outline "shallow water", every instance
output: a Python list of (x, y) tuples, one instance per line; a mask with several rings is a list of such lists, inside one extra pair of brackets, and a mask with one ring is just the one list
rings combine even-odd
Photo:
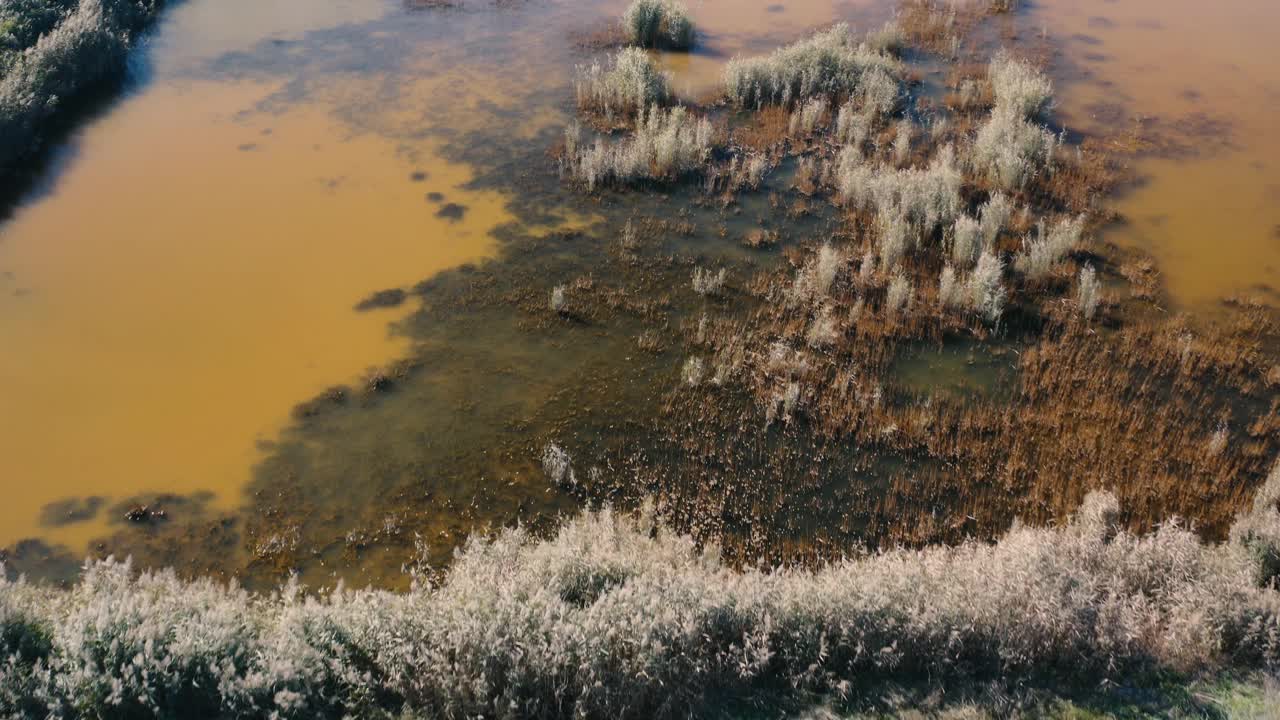
[(1176, 304), (1196, 307), (1234, 293), (1265, 294), (1273, 301), (1280, 286), (1280, 138), (1274, 130), (1280, 115), (1280, 59), (1275, 46), (1275, 28), (1280, 26), (1280, 4), (1263, 0), (1227, 0), (1208, 4), (1192, 0), (1152, 1), (1066, 0), (1034, 4), (1018, 22), (1030, 35), (1044, 30), (1063, 47), (1054, 62), (1059, 84), (1059, 116), (1068, 127), (1094, 132), (1113, 130), (1132, 117), (1142, 117), (1157, 134), (1171, 141), (1162, 156), (1141, 158), (1135, 167), (1142, 184), (1115, 203), (1127, 222), (1106, 237), (1153, 253)]
[[(51, 179), (13, 214), (0, 235), (0, 263), (8, 290), (0, 298), (0, 384), (6, 389), (0, 436), (7, 485), (0, 515), (0, 544), (35, 533), (79, 545), (104, 527), (100, 522), (39, 529), (40, 506), (63, 497), (108, 496), (117, 499), (147, 490), (214, 491), (222, 504), (234, 503), (260, 455), (255, 444), (279, 431), (297, 401), (404, 353), (407, 345), (387, 328), (403, 309), (355, 313), (352, 306), (375, 290), (411, 284), (435, 271), (492, 253), (491, 229), (510, 219), (499, 193), (464, 190), (471, 171), (437, 157), (431, 139), (408, 143), (351, 127), (334, 116), (334, 98), (361, 88), (362, 78), (332, 76), (320, 97), (286, 99), (288, 76), (245, 78), (203, 70), (199, 61), (257, 43), (237, 30), (255, 25), (280, 28), (268, 40), (362, 18), (356, 12), (316, 18), (299, 2), (291, 13), (265, 14), (251, 2), (217, 10), (241, 14), (236, 23), (211, 19), (211, 4), (195, 2), (176, 7), (147, 53), (155, 74), (75, 135), (55, 159)], [(437, 216), (448, 202), (466, 208), (460, 218)], [(380, 3), (362, 3), (365, 17), (387, 11)], [(429, 191), (444, 195), (438, 203), (425, 199)]]
[[(128, 94), (103, 109), (58, 149), (45, 176), (0, 229), (0, 457), (5, 458), (0, 546), (32, 536), (80, 550), (121, 525), (114, 503), (144, 493), (212, 491), (218, 513), (237, 507), (249, 487), (258, 511), (287, 518), (280, 525), (248, 523), (249, 549), (314, 542), (322, 564), (353, 563), (351, 538), (394, 525), (447, 534), (467, 531), (454, 507), (490, 503), (479, 519), (509, 519), (533, 497), (538, 513), (568, 512), (576, 502), (537, 478), (538, 441), (564, 432), (565, 394), (585, 403), (647, 402), (648, 390), (602, 391), (624, 382), (676, 382), (675, 357), (646, 360), (615, 339), (581, 345), (589, 326), (535, 339), (512, 318), (478, 311), (436, 328), (430, 292), (397, 308), (355, 312), (354, 305), (379, 289), (408, 288), (438, 272), (500, 253), (502, 231), (536, 236), (620, 212), (616, 198), (568, 203), (546, 154), (569, 116), (572, 68), (593, 58), (570, 41), (617, 16), (625, 2), (465, 3), (454, 9), (417, 9), (413, 4), (368, 0), (315, 6), (303, 0), (192, 0), (172, 8), (138, 56)], [(1193, 4), (1088, 2), (1031, 6), (1012, 22), (1029, 38), (1044, 25), (1064, 49), (1054, 62), (1063, 123), (1096, 133), (1114, 128), (1116, 112), (1155, 115), (1174, 141), (1202, 140), (1202, 153), (1139, 160), (1143, 183), (1116, 204), (1129, 221), (1107, 237), (1155, 253), (1174, 303), (1194, 306), (1251, 286), (1280, 284), (1280, 144), (1265, 130), (1280, 100), (1277, 72), (1258, 29), (1277, 18), (1272, 5), (1232, 0), (1226, 21)], [(834, 20), (876, 27), (893, 12), (890, 3), (704, 1), (691, 6), (704, 36), (695, 54), (660, 56), (682, 95), (695, 98), (713, 89), (721, 66), (734, 54), (763, 52)], [(302, 426), (290, 419), (291, 408), (333, 385), (360, 386), (362, 373), (408, 354), (429, 364), (402, 393), (360, 401)], [(950, 352), (903, 362), (904, 383), (926, 396), (932, 376), (942, 395), (964, 395), (999, 382), (998, 373)], [(694, 238), (672, 241), (669, 250), (753, 262), (740, 247), (716, 248), (716, 224), (741, 232), (762, 197), (735, 221), (704, 212)], [(590, 272), (595, 242), (569, 241), (532, 266), (571, 277)], [(50, 525), (46, 503), (93, 496), (112, 498), (92, 521)], [(388, 497), (413, 490), (401, 516), (382, 515)], [(654, 217), (673, 211), (664, 197), (634, 201)], [(577, 378), (592, 388), (580, 396), (566, 390)], [(819, 233), (818, 222), (793, 226), (797, 234)], [(1194, 32), (1199, 56), (1181, 51)]]

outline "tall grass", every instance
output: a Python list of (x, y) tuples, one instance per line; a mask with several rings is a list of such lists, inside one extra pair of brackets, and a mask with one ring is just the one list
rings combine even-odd
[(1036, 237), (1024, 237), (1023, 248), (1015, 257), (1015, 267), (1032, 279), (1040, 278), (1050, 273), (1059, 262), (1078, 246), (1082, 238), (1084, 222), (1084, 217), (1064, 218), (1046, 231), (1043, 223), (1038, 226)]
[(740, 107), (752, 108), (767, 104), (789, 105), (821, 95), (833, 100), (858, 97), (880, 112), (897, 104), (901, 89), (896, 78), (900, 72), (899, 62), (885, 51), (857, 42), (848, 25), (842, 23), (798, 42), (781, 48), (764, 57), (732, 59), (725, 68), (724, 77), (726, 92), (731, 102)]
[(667, 76), (657, 70), (646, 52), (637, 48), (625, 48), (612, 57), (608, 68), (601, 65), (598, 61), (587, 67), (579, 69), (575, 85), (579, 108), (599, 113), (609, 119), (632, 117), (651, 105), (664, 103), (671, 97)]
[(1036, 529), (1015, 525), (999, 543), (885, 552), (838, 562), (821, 569), (730, 570), (714, 554), (655, 525), (653, 518), (592, 511), (565, 523), (555, 537), (541, 542), (520, 528), (467, 542), (441, 586), (418, 583), (406, 594), (344, 589), (304, 598), (293, 585), (265, 598), (205, 580), (184, 582), (169, 572), (136, 572), (126, 562), (93, 562), (68, 592), (0, 580), (0, 715), (87, 717), (372, 717), (403, 712), (430, 717), (682, 717), (712, 714), (723, 698), (806, 701), (825, 696), (836, 702), (877, 697), (899, 685), (927, 681), (946, 687), (968, 682), (1065, 683), (1096, 687), (1108, 679), (1140, 684), (1143, 674), (1274, 667), (1280, 662), (1280, 595), (1274, 587), (1280, 538), (1280, 474), (1276, 471), (1223, 545), (1206, 545), (1175, 522), (1141, 538), (1116, 528), (1117, 502), (1107, 494), (1091, 494), (1073, 520), (1056, 528)]
[(702, 170), (712, 148), (713, 130), (709, 120), (693, 116), (682, 106), (664, 109), (654, 105), (637, 117), (635, 132), (614, 143), (599, 138), (590, 146), (582, 145), (579, 138), (572, 143), (577, 152), (562, 159), (564, 170), (592, 191), (601, 185), (612, 183), (623, 184), (644, 180), (670, 180), (685, 174)]
[[(6, 29), (7, 44), (0, 56), (0, 173), (6, 174), (38, 148), (52, 120), (61, 115), (81, 97), (124, 74), (126, 53), (136, 33), (145, 27), (163, 5), (162, 0), (81, 0), (77, 3), (31, 1), (7, 3), (0, 9), (0, 27)], [(51, 27), (50, 19), (61, 18)]]
[(678, 49), (688, 49), (693, 45), (695, 34), (694, 25), (684, 5), (674, 0), (634, 0), (623, 13), (622, 26), (631, 44), (643, 47)]

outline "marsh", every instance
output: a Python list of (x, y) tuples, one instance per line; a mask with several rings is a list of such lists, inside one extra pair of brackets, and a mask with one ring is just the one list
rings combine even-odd
[[(1280, 73), (1266, 32), (1280, 17), (1271, 4), (933, 2), (582, 2), (211, 0), (140, 4), (22, 0), (0, 9), (0, 112), (40, 138), (5, 156), (5, 212), (0, 232), (0, 551), (4, 713), (165, 716), (182, 702), (204, 714), (609, 717), (925, 711), (1200, 713), (1205, 701), (1247, 709), (1274, 696), (1280, 431), (1279, 202)], [(83, 623), (107, 607), (166, 675), (130, 676), (126, 654), (71, 656), (71, 647), (125, 647)], [(648, 650), (575, 642), (587, 628), (605, 638), (643, 626)], [(220, 628), (195, 645), (176, 643), (201, 624)], [(1012, 607), (1017, 596), (1041, 598), (1045, 615)], [(99, 44), (71, 39), (101, 16)], [(925, 604), (911, 607), (907, 585), (931, 588)], [(521, 623), (529, 634), (466, 634)], [(430, 655), (470, 658), (445, 668)], [(249, 625), (228, 619), (252, 604)]]

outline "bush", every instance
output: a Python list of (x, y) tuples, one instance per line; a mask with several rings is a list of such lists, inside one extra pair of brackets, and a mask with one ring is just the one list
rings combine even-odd
[(847, 24), (840, 24), (802, 41), (781, 48), (767, 56), (747, 59), (735, 58), (726, 65), (724, 80), (728, 97), (736, 106), (749, 108), (767, 104), (780, 104), (786, 106), (822, 95), (832, 101), (861, 96), (868, 107), (873, 106), (879, 110), (890, 101), (896, 106), (900, 92), (899, 82), (894, 79), (900, 72), (898, 62), (886, 53), (855, 42)]
[[(1228, 544), (1204, 545), (1174, 521), (1143, 538), (1117, 530), (1115, 498), (1091, 494), (1071, 523), (1039, 530), (1017, 525), (998, 543), (892, 551), (837, 562), (821, 569), (731, 570), (692, 541), (656, 527), (651, 516), (627, 519), (605, 509), (566, 522), (553, 539), (540, 541), (522, 528), (467, 542), (441, 586), (418, 584), (408, 594), (343, 590), (304, 600), (292, 585), (273, 597), (257, 597), (207, 581), (183, 582), (169, 572), (136, 574), (126, 563), (94, 562), (71, 592), (0, 581), (0, 608), (21, 604), (52, 641), (41, 667), (11, 657), (0, 668), (28, 667), (22, 683), (0, 682), (6, 701), (64, 716), (121, 717), (128, 708), (152, 716), (308, 717), (413, 712), (432, 717), (683, 717), (711, 714), (722, 697), (870, 699), (926, 677), (944, 686), (971, 681), (1102, 683), (1107, 679), (1140, 682), (1140, 673), (1274, 667), (1280, 660), (1280, 594), (1259, 583), (1268, 576), (1260, 562), (1280, 534), (1274, 474), (1255, 509), (1240, 520)], [(800, 394), (794, 381), (778, 402), (796, 408)]]
[(41, 2), (37, 0), (21, 0), (0, 9), (0, 27), (8, 28), (0, 64), (0, 173), (10, 173), (19, 161), (30, 155), (39, 145), (51, 121), (77, 100), (96, 88), (121, 76), (125, 68), (125, 55), (133, 36), (152, 19), (162, 4), (159, 0), (82, 0), (66, 15), (61, 14), (73, 6), (71, 2)]
[(598, 61), (585, 69), (580, 69), (575, 85), (578, 104), (580, 108), (600, 113), (609, 118), (634, 116), (653, 104), (665, 104), (670, 96), (667, 76), (659, 72), (645, 51), (635, 48), (625, 48), (613, 56), (611, 67), (605, 69)]
[(694, 25), (684, 5), (672, 0), (634, 0), (624, 13), (622, 19), (623, 28), (631, 44), (643, 47), (678, 49), (688, 49), (693, 45), (695, 34)]

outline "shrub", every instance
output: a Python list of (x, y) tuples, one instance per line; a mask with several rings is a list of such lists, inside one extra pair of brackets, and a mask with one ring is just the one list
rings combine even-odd
[[(418, 583), (406, 594), (350, 589), (302, 599), (294, 585), (271, 597), (256, 597), (207, 581), (183, 582), (169, 572), (136, 574), (126, 563), (92, 563), (71, 592), (0, 581), (0, 607), (21, 600), (52, 639), (45, 662), (20, 684), (0, 683), (9, 700), (59, 716), (120, 717), (132, 708), (150, 717), (375, 716), (409, 710), (428, 717), (683, 717), (711, 715), (725, 696), (793, 701), (875, 698), (926, 677), (944, 689), (966, 681), (1002, 678), (1011, 684), (1143, 682), (1143, 674), (1274, 667), (1280, 660), (1280, 595), (1260, 583), (1266, 574), (1258, 552), (1273, 552), (1280, 529), (1274, 474), (1225, 545), (1205, 545), (1174, 521), (1141, 538), (1117, 529), (1115, 498), (1090, 494), (1073, 520), (1053, 529), (1016, 525), (998, 542), (892, 551), (837, 561), (820, 569), (732, 570), (697, 544), (658, 527), (651, 514), (629, 519), (603, 509), (568, 521), (547, 541), (519, 528), (469, 540), (441, 585)], [(777, 403), (794, 413), (801, 401), (800, 384), (784, 382)]]
[(22, 0), (0, 7), (0, 26), (7, 28), (6, 46), (0, 53), (0, 146), (0, 174), (12, 171), (16, 163), (38, 147), (50, 120), (93, 89), (119, 78), (125, 70), (125, 56), (134, 34), (147, 25), (163, 4), (160, 0), (81, 0), (77, 3)]
[(971, 162), (975, 170), (1003, 189), (1010, 190), (1020, 189), (1036, 176), (1049, 171), (1056, 143), (1056, 137), (1047, 130), (1024, 119), (1016, 111), (998, 105), (986, 123), (979, 129), (972, 148)]
[(665, 104), (670, 96), (667, 77), (658, 71), (646, 52), (637, 48), (625, 48), (612, 57), (611, 66), (606, 70), (598, 61), (586, 68), (580, 68), (575, 85), (579, 107), (603, 114), (609, 118), (634, 116), (653, 104)]
[(695, 34), (694, 25), (685, 6), (673, 0), (634, 0), (623, 13), (622, 25), (630, 43), (642, 47), (677, 49), (688, 49), (693, 45)]
[(1053, 97), (1052, 83), (1040, 72), (1028, 64), (1013, 57), (1002, 49), (989, 63), (988, 74), (997, 107), (1008, 109), (1027, 119), (1032, 119), (1048, 109)]
[(885, 77), (890, 81), (895, 105), (900, 91), (898, 83), (894, 78), (899, 72), (899, 65), (893, 57), (862, 44), (856, 44), (848, 25), (842, 23), (798, 42), (781, 48), (766, 57), (732, 59), (725, 68), (724, 80), (728, 98), (739, 107), (752, 107), (768, 104), (790, 105), (820, 95), (833, 100), (873, 92), (876, 103), (884, 103)]

